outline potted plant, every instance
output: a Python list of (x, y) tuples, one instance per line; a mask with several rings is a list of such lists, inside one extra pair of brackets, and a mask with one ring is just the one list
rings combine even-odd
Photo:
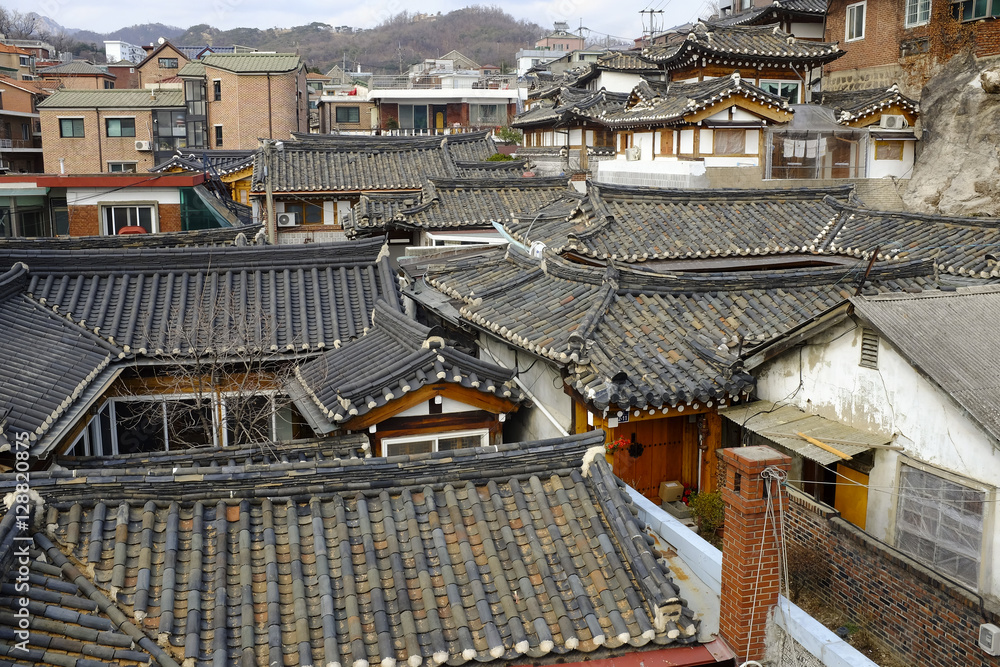
[(613, 458), (616, 451), (626, 450), (629, 446), (631, 442), (629, 438), (625, 436), (622, 436), (615, 440), (605, 444), (606, 455), (606, 459), (609, 463), (613, 463)]
[(697, 525), (699, 535), (712, 541), (717, 537), (717, 533), (724, 525), (724, 507), (720, 491), (694, 493), (689, 497), (688, 504)]

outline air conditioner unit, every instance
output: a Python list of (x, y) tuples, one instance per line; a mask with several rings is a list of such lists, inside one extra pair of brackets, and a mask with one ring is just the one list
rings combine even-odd
[(280, 227), (295, 227), (298, 223), (298, 213), (279, 213), (276, 218), (277, 226)]
[(892, 129), (896, 130), (908, 127), (908, 123), (903, 115), (893, 114), (886, 114), (881, 116), (880, 121), (880, 127), (883, 129)]
[(135, 140), (135, 151), (151, 151), (151, 142), (143, 140)]
[(635, 146), (626, 149), (625, 153), (627, 161), (638, 161), (641, 156), (641, 150), (639, 146)]
[(981, 649), (990, 655), (995, 656), (1000, 655), (1000, 627), (991, 623), (981, 624), (980, 628), (978, 644)]

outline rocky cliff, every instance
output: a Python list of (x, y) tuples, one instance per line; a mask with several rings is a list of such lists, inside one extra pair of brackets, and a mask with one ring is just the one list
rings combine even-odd
[(953, 57), (942, 71), (929, 80), (921, 95), (921, 113), (922, 139), (918, 146), (919, 152), (912, 176), (903, 194), (904, 205), (910, 210), (948, 215), (1000, 217), (1000, 58), (975, 60), (971, 55)]

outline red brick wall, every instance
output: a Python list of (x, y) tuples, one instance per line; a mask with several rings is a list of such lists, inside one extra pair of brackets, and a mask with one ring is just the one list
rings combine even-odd
[(826, 560), (827, 568), (811, 577), (806, 587), (829, 607), (843, 612), (858, 625), (872, 633), (907, 664), (935, 667), (971, 666), (994, 667), (1000, 665), (1000, 657), (990, 656), (977, 647), (979, 625), (985, 621), (1000, 625), (999, 615), (981, 608), (978, 596), (935, 575), (921, 564), (897, 552), (841, 518), (836, 510), (792, 490), (786, 516), (788, 546), (799, 545), (818, 551)]
[(68, 206), (69, 222), (69, 232), (70, 236), (94, 236), (100, 234), (99, 219), (99, 206)]
[(398, 123), (399, 115), (398, 108), (398, 104), (394, 103), (384, 103), (379, 105), (379, 123), (380, 127), (384, 128), (390, 118), (394, 120)]
[(159, 232), (173, 232), (182, 231), (180, 204), (159, 204), (157, 208), (159, 219)]
[(469, 109), (468, 104), (460, 103), (450, 103), (446, 105), (446, 120), (448, 126), (456, 124), (463, 126), (468, 126), (469, 122)]

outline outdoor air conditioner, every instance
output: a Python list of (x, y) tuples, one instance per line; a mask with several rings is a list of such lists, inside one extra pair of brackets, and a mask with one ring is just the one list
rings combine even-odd
[(635, 146), (626, 149), (625, 153), (627, 161), (638, 161), (641, 156), (641, 150), (639, 146)]
[(151, 151), (151, 142), (143, 140), (135, 140), (135, 151)]
[(298, 223), (298, 213), (281, 213), (277, 214), (277, 227), (295, 227)]
[(896, 130), (908, 127), (908, 123), (903, 115), (893, 114), (886, 114), (881, 116), (880, 121), (880, 127), (883, 129), (892, 129)]
[(981, 649), (990, 655), (995, 656), (1000, 655), (1000, 627), (991, 623), (981, 624), (980, 628), (978, 644)]

